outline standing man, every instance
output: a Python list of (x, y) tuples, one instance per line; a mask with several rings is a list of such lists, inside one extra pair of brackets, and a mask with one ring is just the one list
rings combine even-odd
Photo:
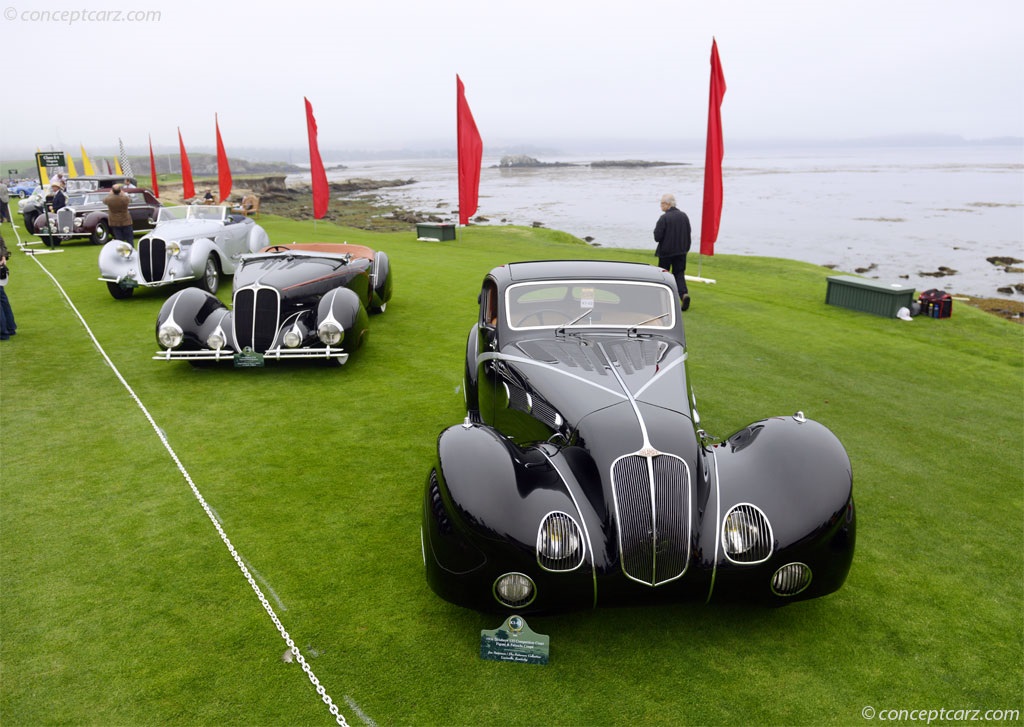
[(654, 231), (654, 238), (657, 244), (655, 253), (662, 268), (672, 273), (676, 281), (681, 300), (681, 311), (689, 310), (690, 298), (685, 278), (686, 258), (691, 246), (691, 226), (687, 215), (676, 207), (675, 195), (665, 194), (661, 199), (660, 205), (663, 213), (657, 222)]
[(7, 221), (10, 222), (11, 218), (9, 210), (9, 191), (6, 184), (0, 183), (0, 223)]
[(67, 204), (67, 197), (60, 182), (56, 180), (50, 184), (50, 192), (46, 197), (46, 206), (50, 212), (57, 212)]
[(112, 188), (112, 192), (103, 199), (104, 203), (108, 209), (108, 223), (112, 234), (115, 239), (126, 242), (131, 245), (134, 243), (134, 234), (132, 220), (129, 210), (130, 199), (128, 193), (124, 193), (122, 184), (115, 184)]

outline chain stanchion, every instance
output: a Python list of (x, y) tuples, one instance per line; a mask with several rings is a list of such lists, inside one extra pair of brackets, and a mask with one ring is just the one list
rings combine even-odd
[(210, 507), (168, 441), (166, 436), (144, 404), (108, 356), (82, 315), (55, 277), (33, 254), (33, 259), (54, 284), (83, 326), (96, 349), (133, 400), (140, 409), (211, 522), (229, 552), (293, 655), (300, 665), (321, 699), (328, 707), (337, 724), (343, 727), (348, 727), (346, 720), (316, 676), (276, 614), (273, 608), (233, 545)]

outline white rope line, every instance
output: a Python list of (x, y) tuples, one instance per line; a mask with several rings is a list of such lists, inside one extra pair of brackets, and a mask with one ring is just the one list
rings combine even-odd
[(170, 444), (165, 434), (143, 403), (108, 356), (82, 315), (54, 275), (42, 264), (36, 256), (29, 253), (29, 255), (52, 281), (81, 323), (101, 356), (145, 416), (211, 522), (237, 565), (255, 593), (280, 634), (287, 644), (292, 655), (299, 663), (324, 703), (328, 706), (338, 725), (348, 727), (345, 718), (319, 681), (289, 634), (282, 624), (271, 605), (233, 545), (215, 515)]

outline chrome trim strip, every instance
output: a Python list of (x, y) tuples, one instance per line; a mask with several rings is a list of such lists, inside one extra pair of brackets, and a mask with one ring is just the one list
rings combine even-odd
[[(596, 562), (595, 563), (593, 542), (580, 508), (578, 499), (569, 484), (568, 480), (563, 472), (558, 466), (550, 455), (542, 449), (539, 449), (541, 453), (558, 474), (564, 485), (566, 490), (573, 502), (579, 516), (579, 524), (582, 530), (586, 543), (586, 554), (590, 556), (590, 560), (593, 585), (593, 607), (597, 607), (597, 599), (598, 595), (597, 591)], [(574, 475), (572, 480), (576, 482)]]
[(651, 386), (670, 371), (678, 366), (683, 364), (688, 358), (688, 352), (684, 350), (679, 358), (661, 369), (646, 383), (635, 392), (635, 396), (639, 397)]
[(580, 382), (602, 390), (626, 400), (630, 398), (621, 392), (596, 383), (572, 373), (565, 371), (563, 368), (529, 358), (494, 352), (489, 352), (478, 355), (477, 364), (490, 360), (511, 362), (524, 365), (532, 365), (551, 370)]
[(714, 557), (712, 563), (712, 574), (707, 597), (705, 603), (710, 603), (715, 583), (721, 538), (721, 534), (720, 527), (723, 521), (721, 515), (721, 499), (720, 490), (719, 469), (716, 451), (713, 446), (710, 450), (714, 462), (715, 476), (715, 512)]

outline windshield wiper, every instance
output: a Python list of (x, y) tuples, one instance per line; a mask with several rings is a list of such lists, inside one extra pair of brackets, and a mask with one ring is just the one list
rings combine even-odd
[(668, 311), (659, 315), (642, 321), (638, 323), (634, 324), (634, 327), (645, 325), (670, 315), (672, 311)]
[(559, 326), (555, 331), (556, 335), (563, 334), (565, 333), (565, 329), (575, 324), (588, 315), (591, 315), (593, 311), (588, 309), (572, 320)]

